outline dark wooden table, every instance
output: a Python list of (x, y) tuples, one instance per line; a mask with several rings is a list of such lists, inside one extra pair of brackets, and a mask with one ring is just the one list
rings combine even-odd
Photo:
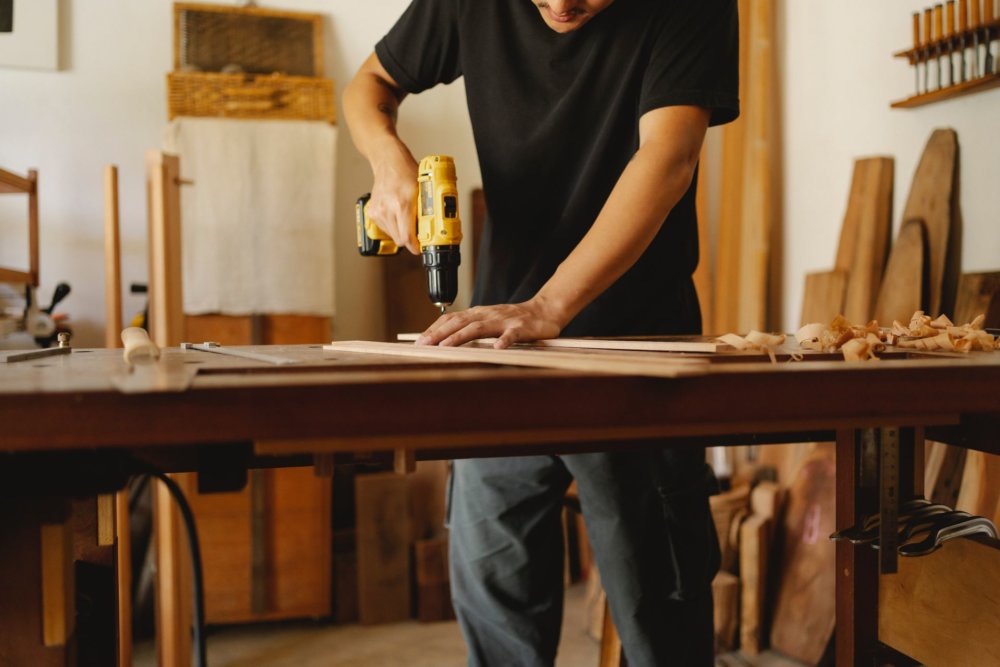
[[(198, 370), (186, 391), (122, 394), (113, 379), (126, 372), (119, 350), (77, 350), (65, 356), (0, 366), (0, 476), (6, 495), (23, 504), (25, 498), (115, 491), (138, 466), (152, 463), (170, 471), (193, 470), (209, 459), (218, 467), (230, 454), (236, 465), (303, 460), (303, 456), (341, 452), (399, 451), (420, 458), (510, 455), (531, 452), (558, 453), (627, 447), (673, 447), (837, 440), (838, 527), (844, 529), (878, 508), (876, 492), (863, 486), (864, 428), (900, 427), (903, 434), (903, 484), (922, 491), (922, 435), (925, 430), (939, 439), (986, 451), (999, 451), (991, 436), (1000, 424), (1000, 354), (977, 353), (967, 356), (891, 355), (878, 362), (851, 365), (831, 356), (809, 355), (804, 361), (770, 363), (760, 354), (729, 353), (709, 355), (671, 378), (412, 359), (324, 350), (321, 346), (268, 346), (247, 349), (299, 359), (300, 364), (280, 366), (194, 351), (165, 350), (160, 365), (176, 372)], [(878, 573), (874, 552), (838, 542), (837, 661), (840, 665), (871, 664), (877, 647)], [(634, 353), (654, 371), (677, 355)], [(33, 664), (66, 664), (64, 657)], [(5, 535), (3, 550), (15, 547)], [(10, 621), (0, 608), (0, 623)]]

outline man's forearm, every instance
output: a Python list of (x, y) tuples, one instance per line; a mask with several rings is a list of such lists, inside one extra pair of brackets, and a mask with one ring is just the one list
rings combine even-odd
[(564, 327), (587, 305), (625, 273), (645, 251), (659, 230), (666, 217), (690, 186), (701, 142), (692, 143), (689, 150), (679, 150), (661, 140), (653, 140), (643, 145), (623, 172), (594, 224), (578, 245), (534, 298)]
[(377, 148), (380, 143), (389, 140), (397, 140), (396, 123), (399, 105), (405, 94), (397, 88), (384, 72), (373, 55), (362, 66), (344, 91), (344, 105), (345, 119), (352, 139), (359, 152), (372, 162), (377, 158)]

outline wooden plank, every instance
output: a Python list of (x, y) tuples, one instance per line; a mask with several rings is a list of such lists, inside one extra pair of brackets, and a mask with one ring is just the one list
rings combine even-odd
[(599, 657), (599, 667), (627, 667), (623, 653), (623, 648), (608, 605), (605, 598)]
[[(712, 323), (716, 332), (735, 332), (738, 328), (740, 289), (739, 290), (742, 237), (742, 198), (744, 190), (747, 121), (746, 115), (722, 127), (721, 194), (719, 205), (719, 227), (716, 254), (714, 296)], [(739, 27), (739, 78), (740, 98), (746, 106), (753, 92), (748, 87), (748, 73), (750, 45), (750, 21), (742, 20)], [(738, 6), (739, 16), (750, 16), (750, 0), (739, 0)]]
[(902, 219), (923, 219), (926, 226), (928, 245), (928, 312), (934, 316), (941, 314), (953, 315), (953, 311), (960, 267), (960, 238), (956, 233), (960, 220), (958, 197), (958, 143), (956, 131), (949, 129), (938, 129), (933, 132), (927, 143), (914, 175)]
[[(590, 349), (630, 351), (708, 353), (735, 350), (732, 346), (712, 341), (651, 340), (620, 338), (559, 338), (555, 339), (546, 339), (525, 343), (517, 344), (516, 348), (545, 348)], [(421, 333), (401, 333), (396, 336), (398, 342), (411, 342), (417, 340)], [(477, 345), (488, 346), (496, 342), (496, 337), (476, 340)]]
[(779, 567), (780, 577), (776, 591), (774, 617), (771, 633), (771, 647), (784, 654), (810, 664), (818, 664), (832, 635), (835, 622), (835, 591), (836, 585), (835, 546), (827, 537), (836, 529), (835, 516), (835, 453), (832, 445), (820, 445), (803, 464), (798, 475), (787, 493), (786, 508), (781, 525), (780, 563)]
[[(191, 633), (193, 613), (191, 565), (187, 540), (180, 514), (169, 491), (162, 482), (153, 481), (155, 551), (156, 555), (156, 632), (158, 664), (185, 667), (191, 664), (193, 647)], [(182, 488), (189, 487), (190, 475), (175, 475), (174, 478)]]
[(105, 279), (105, 347), (112, 348), (121, 347), (122, 315), (121, 266), (120, 255), (118, 169), (113, 165), (107, 165), (104, 174), (104, 249)]
[(878, 631), (880, 640), (924, 665), (1000, 665), (1000, 599), (996, 594), (1000, 587), (1000, 542), (977, 537), (952, 540), (927, 557), (899, 558), (898, 573), (879, 577), (879, 598)]
[(638, 353), (634, 355), (612, 354), (589, 354), (559, 351), (515, 349), (496, 350), (487, 348), (419, 346), (405, 344), (362, 341), (333, 342), (324, 346), (324, 350), (422, 358), (438, 360), (466, 361), (492, 364), (573, 370), (577, 371), (663, 377), (673, 377), (702, 374), (708, 370), (708, 362), (702, 359), (671, 357), (667, 358)]
[(740, 649), (743, 654), (751, 656), (759, 654), (766, 646), (766, 609), (769, 549), (772, 522), (763, 516), (751, 515), (740, 525)]
[(96, 498), (97, 542), (98, 546), (113, 546), (115, 538), (115, 528), (114, 517), (115, 507), (113, 494), (100, 494)]
[(956, 301), (954, 321), (958, 324), (964, 324), (970, 322), (977, 316), (981, 314), (985, 316), (984, 327), (993, 328), (1000, 328), (1000, 272), (985, 272), (983, 273), (966, 273), (961, 276)]
[(700, 307), (702, 322), (702, 331), (709, 333), (716, 332), (712, 321), (714, 292), (713, 281), (714, 276), (711, 247), (712, 235), (709, 215), (707, 162), (708, 142), (703, 143), (700, 155), (698, 169), (699, 174), (696, 193), (696, 212), (698, 224), (699, 261), (693, 277)]
[(26, 194), (31, 193), (34, 187), (34, 183), (28, 178), (23, 177), (3, 169), (0, 169), (0, 193), (22, 193)]
[(379, 473), (358, 476), (355, 481), (357, 524), (358, 609), (360, 623), (367, 624), (398, 622), (409, 618), (411, 609), (410, 572), (410, 550), (409, 543), (411, 534), (408, 481), (406, 477), (392, 473)]
[(926, 234), (923, 221), (914, 219), (904, 223), (892, 248), (884, 273), (875, 306), (874, 317), (882, 326), (890, 326), (897, 320), (906, 324), (916, 310), (927, 310), (926, 293)]
[(847, 286), (848, 272), (840, 270), (807, 273), (805, 284), (801, 317), (801, 324), (819, 323), (828, 324), (839, 314), (843, 314), (843, 305)]
[(179, 157), (151, 149), (146, 155), (147, 180), (149, 258), (149, 328), (151, 338), (161, 348), (177, 346), (183, 341), (184, 329), (182, 287), (179, 175)]
[(434, 622), (455, 619), (450, 597), (448, 546), (448, 537), (433, 538), (414, 542), (414, 551), (417, 594), (417, 619), (422, 622)]
[(1000, 517), (1000, 457), (975, 450), (968, 450), (966, 457), (961, 487), (955, 507), (957, 509), (988, 518), (996, 523)]
[(32, 273), (2, 268), (0, 268), (0, 282), (14, 283), (19, 284), (32, 284)]
[(881, 280), (888, 254), (891, 234), (894, 161), (888, 157), (874, 157), (857, 160), (855, 164), (850, 197), (841, 236), (835, 268), (849, 272), (843, 314), (852, 322), (867, 322), (872, 318)]
[(740, 579), (731, 573), (724, 571), (720, 571), (713, 580), (712, 585), (714, 616), (715, 652), (735, 650), (740, 616), (739, 603)]
[(272, 580), (268, 582), (273, 610), (271, 618), (314, 617), (328, 616), (332, 610), (332, 570), (333, 566), (331, 516), (332, 478), (316, 477), (310, 467), (293, 468), (265, 471), (271, 487), (271, 506), (267, 516), (271, 541), (268, 545)]
[(925, 473), (924, 486), (927, 498), (933, 502), (946, 505), (950, 507), (955, 507), (957, 502), (962, 480), (967, 452), (965, 448), (945, 444), (939, 442), (927, 441), (925, 452)]
[(44, 523), (40, 526), (41, 558), (42, 642), (47, 647), (60, 647), (66, 645), (73, 633), (75, 614), (72, 544), (72, 534), (68, 522), (61, 523)]
[[(848, 203), (848, 218), (853, 218), (852, 225), (846, 219), (841, 235), (841, 243), (849, 248), (842, 253), (838, 250), (836, 268), (848, 271), (847, 292), (844, 297), (844, 316), (852, 322), (868, 322), (874, 313), (882, 275), (889, 252), (889, 241), (892, 230), (892, 189), (894, 164), (892, 157), (873, 157), (855, 161), (854, 180), (861, 182), (851, 187), (851, 199)], [(853, 233), (856, 237), (845, 244), (845, 235)], [(852, 247), (854, 253), (848, 258), (842, 258)]]
[(118, 664), (122, 667), (128, 667), (133, 664), (132, 621), (132, 596), (131, 537), (129, 516), (129, 494), (127, 488), (114, 494), (115, 510), (115, 527), (116, 539), (114, 559), (117, 585), (116, 600), (118, 630), (117, 628)]
[(39, 219), (38, 173), (33, 169), (28, 171), (28, 179), (31, 185), (28, 197), (29, 219), (29, 272), (31, 276), (31, 284), (37, 287), (40, 281), (40, 254)]
[(742, 205), (738, 296), (738, 316), (736, 332), (768, 329), (772, 237), (777, 225), (778, 167), (780, 163), (780, 152), (777, 145), (778, 136), (776, 106), (777, 74), (774, 54), (775, 40), (775, 0), (757, 0), (749, 5), (749, 13), (744, 15), (751, 24), (748, 57), (748, 88), (752, 93), (744, 105), (746, 117), (745, 163), (741, 201)]

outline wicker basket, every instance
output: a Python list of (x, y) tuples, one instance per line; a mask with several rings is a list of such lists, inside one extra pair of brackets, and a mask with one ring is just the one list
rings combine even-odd
[(206, 116), (217, 117), (320, 120), (334, 123), (336, 119), (332, 81), (322, 78), (275, 75), (265, 76), (249, 76), (233, 74), (175, 72), (167, 74), (168, 99), (168, 114), (170, 119), (180, 116)]
[[(323, 77), (323, 51), (321, 15), (263, 9), (255, 7), (231, 7), (204, 4), (174, 3), (174, 71), (167, 76), (169, 119), (179, 116), (321, 120), (335, 123), (335, 107), (332, 81)], [(240, 73), (223, 73), (233, 68)]]

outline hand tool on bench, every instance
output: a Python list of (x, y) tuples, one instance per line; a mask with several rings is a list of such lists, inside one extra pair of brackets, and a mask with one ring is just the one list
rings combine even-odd
[(237, 357), (278, 365), (300, 364), (300, 360), (292, 358), (253, 352), (225, 347), (217, 342), (208, 341), (200, 344), (190, 343), (181, 343), (181, 348), (185, 350), (194, 350)]
[(66, 332), (58, 334), (59, 343), (58, 347), (23, 351), (0, 352), (0, 363), (12, 363), (33, 360), (53, 356), (68, 354), (72, 353), (72, 348), (68, 345), (69, 336)]
[(117, 389), (123, 393), (144, 393), (164, 391), (183, 391), (188, 388), (197, 370), (183, 365), (171, 366), (161, 359), (160, 349), (150, 338), (145, 329), (134, 327), (128, 327), (122, 331), (121, 338), (124, 346), (123, 357), (127, 367), (126, 373), (112, 376), (112, 382)]

